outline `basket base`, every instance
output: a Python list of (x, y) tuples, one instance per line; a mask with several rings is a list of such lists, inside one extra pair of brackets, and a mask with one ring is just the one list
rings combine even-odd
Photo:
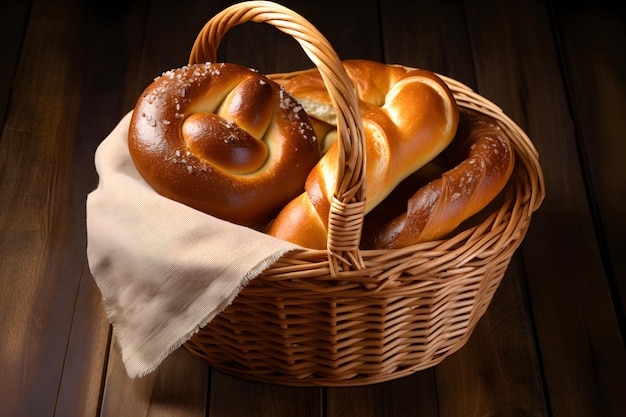
[(216, 351), (212, 354), (206, 350), (206, 345), (196, 346), (197, 341), (193, 339), (183, 345), (195, 358), (215, 369), (228, 375), (249, 381), (283, 386), (302, 387), (349, 387), (369, 385), (387, 382), (406, 377), (420, 371), (434, 367), (463, 347), (469, 338), (469, 334), (458, 340), (445, 351), (411, 366), (385, 366), (385, 363), (372, 364), (367, 374), (338, 369), (334, 375), (318, 375), (295, 366), (290, 370), (285, 370), (281, 365), (272, 370), (267, 367), (253, 368), (244, 366), (240, 363), (233, 361), (224, 361), (225, 355)]

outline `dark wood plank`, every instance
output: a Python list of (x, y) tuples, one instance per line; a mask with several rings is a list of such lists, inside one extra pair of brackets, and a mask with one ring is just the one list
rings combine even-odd
[(432, 71), (450, 77), (473, 87), (475, 86), (475, 77), (472, 64), (471, 46), (468, 39), (464, 5), (462, 0), (449, 0), (434, 2), (420, 0), (408, 3), (396, 2), (382, 2), (380, 8), (383, 35), (384, 58), (385, 62), (392, 64), (396, 63)]
[(11, 0), (5, 2), (2, 7), (2, 14), (0, 14), (0, 39), (4, 39), (0, 44), (0, 56), (2, 56), (0, 63), (0, 126), (3, 126), (7, 111), (13, 83), (20, 55), (22, 43), (26, 30), (31, 3), (30, 1)]
[(372, 417), (379, 416), (384, 413), (386, 401), (382, 384), (369, 385), (356, 387), (334, 388), (328, 390), (327, 401), (327, 416), (331, 417), (346, 416), (350, 415), (368, 417)]
[(2, 301), (0, 305), (1, 331), (8, 336), (0, 348), (2, 360), (2, 387), (0, 395), (2, 410), (10, 415), (53, 415), (61, 380), (76, 298), (84, 267), (84, 245), (74, 240), (85, 218), (76, 218), (71, 193), (73, 174), (72, 148), (81, 77), (80, 64), (81, 14), (74, 1), (33, 3), (12, 91), (10, 105), (0, 143), (0, 174), (2, 181), (0, 196), (0, 252), (2, 256), (0, 267)]
[[(551, 26), (544, 3), (540, 1), (517, 3), (515, 8), (506, 8), (505, 2), (467, 2), (468, 18), (479, 92), (497, 103), (527, 131), (538, 147), (545, 175), (548, 197), (536, 214), (521, 251), (528, 283), (530, 300), (549, 400), (548, 408), (554, 416), (620, 415), (621, 400), (616, 380), (626, 372), (624, 351), (610, 297), (584, 189), (584, 183), (576, 152), (576, 142), (560, 71), (557, 51), (551, 39)], [(485, 20), (488, 15), (501, 18)]]
[(626, 260), (623, 255), (626, 251), (626, 223), (623, 215), (626, 211), (626, 171), (623, 167), (623, 160), (626, 155), (626, 142), (622, 139), (626, 128), (626, 103), (624, 99), (626, 92), (626, 56), (623, 52), (626, 47), (626, 13), (620, 2), (610, 0), (566, 2), (554, 0), (552, 10), (562, 49), (563, 68), (572, 104), (572, 111), (576, 121), (576, 132), (579, 138), (581, 158), (584, 162), (585, 176), (590, 195), (590, 203), (602, 252), (605, 270), (614, 294), (613, 299), (622, 330), (622, 334), (626, 333)]
[[(329, 41), (341, 59), (369, 59), (379, 61), (383, 60), (380, 35), (380, 24), (378, 20), (378, 5), (376, 0), (353, 0), (343, 1), (323, 0), (305, 3), (297, 0), (289, 0), (279, 2), (299, 13), (313, 24)], [(286, 61), (292, 61), (294, 56), (283, 56)], [(306, 67), (311, 67), (310, 62)]]
[(369, 416), (376, 417), (380, 416), (399, 417), (419, 416), (424, 417), (434, 417), (438, 416), (437, 396), (433, 371), (431, 369), (418, 372), (406, 377), (383, 383), (356, 387), (333, 388), (328, 390), (326, 417), (354, 416), (365, 417)]
[(155, 417), (159, 416), (178, 417), (204, 417), (207, 405), (206, 384), (209, 379), (208, 368), (197, 361), (184, 349), (177, 350), (167, 357), (157, 369), (145, 377), (129, 380), (122, 363), (118, 347), (114, 341), (111, 352), (102, 402), (101, 416), (142, 416)]
[[(96, 187), (98, 179), (93, 162), (94, 153), (98, 145), (117, 123), (124, 111), (121, 91), (125, 89), (127, 70), (130, 61), (136, 60), (141, 44), (143, 26), (138, 24), (145, 14), (145, 8), (138, 2), (128, 4), (121, 2), (94, 2), (87, 3), (83, 16), (84, 40), (80, 109), (75, 126), (75, 141), (73, 155), (74, 174), (71, 199), (78, 226), (73, 239), (77, 247), (82, 249), (82, 257), (87, 243), (84, 222), (78, 219), (85, 219), (85, 199), (87, 194)], [(99, 415), (110, 342), (110, 327), (102, 305), (101, 296), (89, 271), (85, 258), (72, 326), (56, 408), (56, 415)]]
[(322, 402), (322, 388), (310, 387), (288, 387), (248, 381), (222, 373), (212, 369), (211, 380), (210, 402), (207, 416), (244, 416), (267, 417), (288, 417), (292, 416), (305, 417), (317, 417), (323, 415)]
[(86, 416), (94, 416), (99, 415), (102, 398), (103, 387), (108, 359), (108, 351), (110, 344), (110, 326), (105, 316), (101, 301), (100, 294), (87, 268), (87, 262), (85, 258), (83, 273), (81, 277), (80, 287), (66, 356), (63, 366), (63, 374), (57, 397), (57, 401), (54, 415), (63, 416), (75, 415)]
[(454, 416), (463, 415), (468, 410), (472, 410), (477, 415), (510, 416), (526, 415), (531, 416), (550, 416), (541, 376), (541, 369), (535, 346), (532, 323), (528, 313), (528, 299), (525, 289), (525, 282), (519, 257), (515, 257), (494, 297), (488, 311), (478, 324), (466, 346), (445, 360), (435, 369), (440, 416)]
[[(357, 3), (353, 1), (341, 2), (326, 0), (311, 3), (294, 0), (286, 0), (279, 3), (301, 15), (320, 31), (330, 42), (341, 59), (359, 58), (381, 60), (382, 56), (380, 45), (376, 2), (372, 0)], [(256, 69), (263, 73), (284, 72), (312, 68), (314, 65), (294, 39), (268, 24), (248, 23), (231, 29), (222, 42), (221, 57), (229, 62), (245, 65)], [(337, 24), (337, 20), (329, 18), (328, 10), (337, 16), (343, 16), (341, 25)]]

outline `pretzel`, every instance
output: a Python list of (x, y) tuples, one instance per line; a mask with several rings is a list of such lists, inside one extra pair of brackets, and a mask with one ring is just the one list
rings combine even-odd
[(303, 191), (303, 185), (309, 172), (321, 156), (320, 148), (309, 118), (302, 108), (282, 87), (253, 70), (233, 64), (206, 63), (191, 65), (166, 72), (147, 87), (137, 102), (131, 119), (128, 144), (131, 157), (139, 173), (156, 191), (164, 196), (225, 220), (247, 226), (258, 226), (268, 222), (286, 203)]

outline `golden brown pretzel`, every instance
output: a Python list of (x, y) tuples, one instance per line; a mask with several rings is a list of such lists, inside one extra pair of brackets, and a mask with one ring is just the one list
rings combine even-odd
[(510, 141), (494, 120), (484, 115), (472, 114), (462, 110), (457, 137), (450, 146), (451, 161), (454, 167), (435, 180), (422, 187), (408, 200), (406, 212), (398, 216), (373, 235), (372, 240), (364, 246), (377, 249), (399, 248), (422, 242), (443, 238), (455, 229), (463, 222), (483, 209), (499, 194), (508, 181), (513, 170), (515, 158), (513, 149)]
[(256, 226), (266, 223), (289, 201), (302, 191), (306, 176), (321, 156), (319, 145), (308, 117), (299, 104), (282, 87), (255, 71), (233, 64), (217, 64), (207, 63), (192, 65), (166, 72), (147, 87), (137, 102), (131, 121), (129, 133), (129, 151), (138, 171), (157, 192), (169, 198), (228, 221), (248, 226)]
[[(356, 90), (359, 101), (359, 109), (363, 122), (366, 144), (366, 159), (365, 212), (369, 211), (385, 198), (401, 181), (440, 153), (454, 137), (458, 121), (458, 109), (451, 92), (442, 80), (430, 71), (412, 70), (365, 60), (350, 60), (342, 62)], [(307, 178), (304, 192), (293, 200), (281, 211), (268, 230), (269, 234), (306, 247), (321, 249), (327, 246), (327, 227), (331, 199), (336, 186), (338, 150), (336, 141), (328, 150)], [(328, 95), (318, 71), (314, 69), (289, 76), (276, 76), (276, 81), (280, 83), (302, 104), (314, 123), (319, 136), (323, 137), (334, 130), (335, 114)]]

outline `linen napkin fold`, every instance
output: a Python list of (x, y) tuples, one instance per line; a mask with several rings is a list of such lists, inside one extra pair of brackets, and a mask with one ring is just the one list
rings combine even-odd
[(210, 216), (157, 194), (142, 178), (135, 168), (129, 154), (127, 141), (131, 112), (126, 115), (97, 149), (95, 159), (99, 180), (98, 187), (87, 196), (87, 254), (91, 272), (101, 293), (108, 318), (112, 325), (127, 373), (132, 379), (152, 372), (171, 353), (230, 304), (243, 286), (287, 252), (301, 248), (282, 240)]

